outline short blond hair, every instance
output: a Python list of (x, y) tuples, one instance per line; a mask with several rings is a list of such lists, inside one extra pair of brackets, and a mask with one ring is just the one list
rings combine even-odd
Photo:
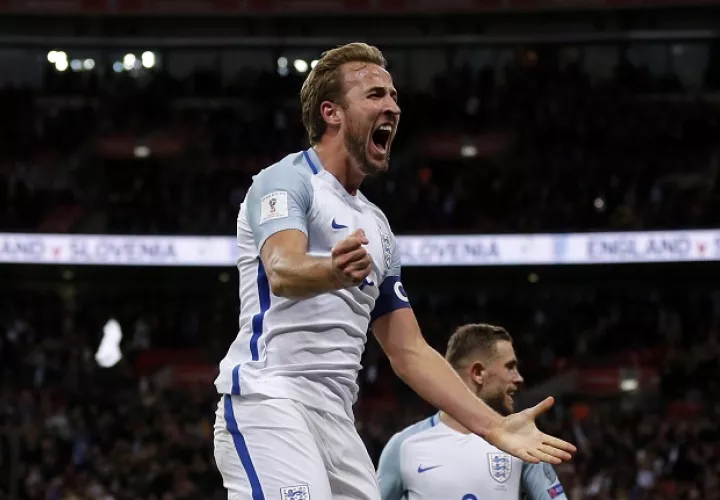
[(341, 102), (344, 95), (341, 67), (348, 63), (357, 62), (374, 64), (386, 68), (388, 63), (379, 49), (366, 43), (354, 42), (330, 50), (323, 53), (316, 66), (312, 69), (301, 88), (300, 97), (302, 112), (302, 120), (311, 144), (315, 144), (319, 142), (326, 130), (327, 125), (320, 112), (321, 105), (324, 101)]
[(449, 339), (445, 356), (448, 363), (456, 369), (459, 369), (464, 362), (470, 357), (479, 354), (484, 357), (491, 358), (495, 356), (497, 342), (502, 341), (507, 341), (512, 343), (512, 337), (503, 327), (487, 324), (466, 324), (456, 329)]

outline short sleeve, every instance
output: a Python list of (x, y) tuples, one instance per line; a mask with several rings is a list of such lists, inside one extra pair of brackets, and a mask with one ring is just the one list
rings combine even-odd
[(379, 460), (377, 474), (380, 491), (382, 500), (402, 500), (404, 493), (404, 487), (402, 478), (401, 459), (401, 450), (402, 438), (400, 434), (396, 434), (388, 442), (382, 452)]
[(566, 499), (562, 484), (558, 480), (557, 475), (551, 464), (545, 463), (532, 464), (524, 462), (522, 469), (522, 489), (527, 500), (556, 500)]
[(310, 174), (305, 172), (291, 164), (285, 164), (281, 163), (267, 169), (258, 174), (255, 178), (246, 198), (246, 210), (248, 221), (253, 233), (254, 240), (259, 251), (270, 236), (280, 231), (291, 229), (299, 230), (308, 235), (307, 225), (308, 215), (312, 204), (313, 192)]
[(400, 255), (396, 240), (393, 236), (389, 236), (388, 249), (390, 254), (388, 270), (384, 278), (379, 287), (379, 294), (376, 300), (374, 308), (371, 314), (371, 322), (386, 314), (390, 313), (396, 310), (411, 307), (410, 302), (401, 281), (401, 266)]

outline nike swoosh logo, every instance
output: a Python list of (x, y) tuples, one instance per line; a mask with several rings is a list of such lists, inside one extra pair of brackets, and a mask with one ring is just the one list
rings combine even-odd
[(337, 230), (349, 227), (348, 226), (340, 224), (337, 223), (335, 219), (333, 219), (331, 223), (331, 227), (336, 230)]
[(432, 466), (423, 468), (421, 465), (419, 465), (417, 471), (418, 473), (422, 473), (437, 468), (442, 466), (440, 465)]

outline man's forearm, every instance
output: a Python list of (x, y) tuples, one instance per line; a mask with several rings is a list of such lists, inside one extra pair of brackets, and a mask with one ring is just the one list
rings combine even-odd
[(306, 254), (284, 252), (273, 257), (271, 262), (266, 263), (269, 283), (273, 294), (283, 297), (297, 299), (305, 298), (341, 288), (340, 284), (332, 271), (331, 258), (315, 257)]
[(424, 399), (434, 406), (447, 413), (462, 425), (472, 432), (481, 436), (486, 436), (488, 432), (502, 421), (502, 417), (472, 393), (444, 358), (423, 341), (416, 346), (405, 350), (401, 359), (391, 360), (394, 369), (400, 378)]

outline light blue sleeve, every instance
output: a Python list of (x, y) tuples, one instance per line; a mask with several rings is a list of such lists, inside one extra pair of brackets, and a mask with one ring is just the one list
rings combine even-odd
[(303, 170), (290, 162), (281, 162), (260, 172), (254, 179), (245, 201), (247, 217), (259, 252), (267, 238), (280, 231), (291, 229), (299, 230), (307, 235), (307, 221), (313, 198), (313, 189), (311, 181), (311, 172)]
[(402, 479), (400, 451), (403, 440), (403, 434), (396, 434), (388, 441), (381, 454), (379, 461), (377, 473), (381, 496), (381, 500), (403, 500), (405, 490)]
[(524, 498), (528, 500), (567, 500), (562, 484), (558, 480), (557, 476), (551, 464), (544, 463), (532, 464), (524, 462), (522, 470), (521, 488), (524, 494)]
[(404, 442), (409, 438), (436, 425), (438, 417), (438, 413), (428, 418), (406, 428), (392, 437), (385, 446), (380, 456), (377, 473), (382, 500), (401, 500), (405, 498), (406, 486), (402, 477), (401, 448)]

